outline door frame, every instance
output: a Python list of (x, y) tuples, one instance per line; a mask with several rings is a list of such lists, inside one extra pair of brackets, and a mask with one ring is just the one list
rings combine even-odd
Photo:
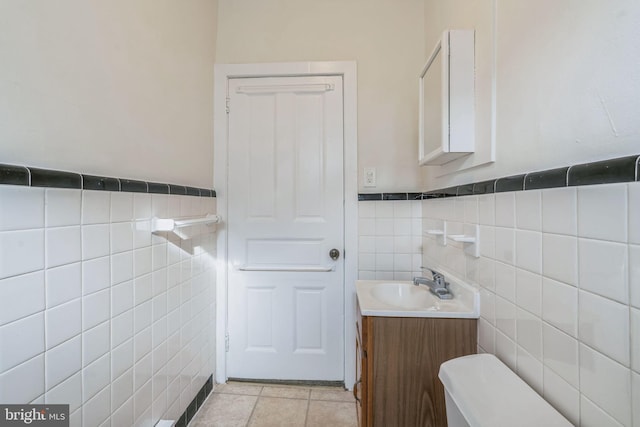
[(217, 383), (225, 383), (227, 379), (227, 364), (226, 339), (228, 328), (228, 233), (224, 225), (228, 212), (228, 122), (226, 113), (228, 80), (234, 78), (317, 76), (343, 76), (343, 123), (344, 213), (344, 321), (343, 325), (344, 337), (344, 377), (345, 385), (350, 391), (355, 381), (355, 308), (356, 304), (355, 287), (358, 265), (358, 227), (357, 144), (357, 67), (355, 61), (324, 61), (319, 62), (262, 63), (250, 64), (215, 64), (214, 71), (214, 187), (216, 191), (217, 207), (217, 214), (222, 217), (222, 226), (218, 226), (217, 239), (216, 272), (216, 330), (215, 379)]

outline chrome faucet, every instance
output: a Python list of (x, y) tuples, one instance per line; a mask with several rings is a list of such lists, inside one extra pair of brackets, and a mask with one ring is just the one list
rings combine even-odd
[(449, 284), (446, 280), (443, 274), (428, 268), (424, 268), (432, 273), (432, 279), (424, 277), (413, 277), (413, 283), (416, 287), (421, 284), (423, 285), (427, 285), (431, 293), (437, 296), (441, 299), (452, 299), (453, 295), (450, 291)]

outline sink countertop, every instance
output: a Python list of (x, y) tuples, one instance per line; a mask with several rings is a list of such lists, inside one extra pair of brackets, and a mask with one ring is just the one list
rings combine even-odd
[[(450, 300), (442, 300), (430, 293), (427, 287), (423, 285), (416, 287), (409, 281), (377, 280), (357, 280), (356, 285), (357, 299), (363, 316), (396, 317), (422, 317), (445, 318), (479, 318), (479, 292), (474, 287), (447, 276), (454, 298)], [(384, 290), (388, 292), (398, 287), (398, 294), (404, 294), (402, 303), (383, 302), (379, 296), (379, 290)], [(414, 305), (406, 301), (416, 301)]]

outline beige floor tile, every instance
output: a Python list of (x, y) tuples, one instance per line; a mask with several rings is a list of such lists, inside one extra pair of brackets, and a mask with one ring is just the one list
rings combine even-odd
[(303, 399), (309, 399), (309, 388), (301, 387), (279, 387), (265, 386), (262, 391), (261, 396), (276, 397), (286, 398)]
[(230, 382), (226, 384), (217, 384), (214, 389), (214, 393), (234, 394), (258, 396), (259, 395), (263, 387), (259, 385), (240, 383)]
[(252, 427), (301, 427), (305, 425), (305, 420), (308, 402), (307, 400), (266, 397), (260, 397), (257, 403), (249, 424)]
[(190, 425), (193, 427), (202, 427), (206, 426), (213, 427), (242, 427), (246, 426), (248, 422), (258, 398), (257, 396), (250, 396), (218, 393), (210, 396)]
[(311, 389), (311, 399), (314, 400), (339, 401), (342, 402), (354, 402), (353, 392), (339, 389), (325, 389), (320, 388), (316, 389)]
[(306, 427), (357, 427), (357, 417), (355, 403), (322, 401), (310, 401)]

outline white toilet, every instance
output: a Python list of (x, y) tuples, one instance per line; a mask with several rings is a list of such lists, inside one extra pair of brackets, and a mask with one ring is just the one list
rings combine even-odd
[(497, 358), (490, 354), (477, 354), (449, 360), (440, 366), (439, 377), (444, 386), (448, 427), (538, 427), (573, 426), (564, 417)]

